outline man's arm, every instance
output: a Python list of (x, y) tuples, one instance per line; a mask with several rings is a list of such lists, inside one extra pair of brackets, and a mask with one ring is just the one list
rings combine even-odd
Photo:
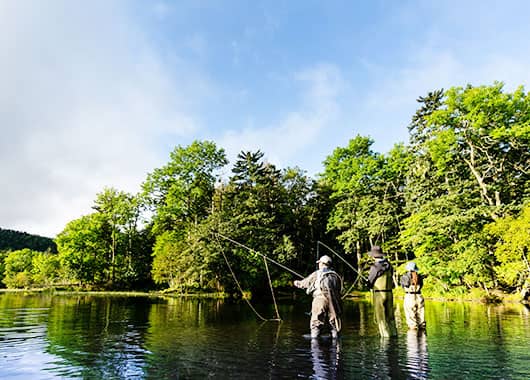
[(316, 272), (313, 272), (312, 274), (301, 280), (296, 280), (293, 282), (295, 287), (299, 288), (306, 289), (312, 285), (315, 282), (316, 278)]

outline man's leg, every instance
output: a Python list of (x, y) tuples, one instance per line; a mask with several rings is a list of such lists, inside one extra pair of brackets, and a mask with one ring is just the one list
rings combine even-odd
[(321, 328), (324, 324), (326, 313), (325, 306), (326, 308), (326, 299), (322, 297), (316, 297), (313, 300), (312, 305), (311, 320), (310, 322), (311, 336), (313, 338), (319, 337)]

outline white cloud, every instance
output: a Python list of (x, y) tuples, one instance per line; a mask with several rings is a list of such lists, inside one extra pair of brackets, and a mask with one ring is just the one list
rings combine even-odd
[[(0, 141), (0, 168), (4, 185), (0, 189), (0, 227), (20, 230), (52, 237), (64, 228), (65, 223), (89, 212), (96, 194), (108, 186), (135, 193), (147, 174), (161, 161), (155, 152), (158, 137), (175, 138), (188, 135), (199, 127), (188, 111), (192, 102), (190, 94), (180, 95), (175, 90), (180, 84), (164, 62), (152, 51), (120, 3), (94, 2), (85, 5), (69, 2), (2, 2), (0, 6), (0, 67), (0, 121), (2, 137)], [(183, 82), (181, 88), (189, 87)]]
[(472, 63), (456, 51), (451, 49), (434, 49), (427, 46), (422, 48), (418, 47), (410, 56), (409, 62), (399, 67), (379, 67), (365, 63), (365, 67), (370, 72), (370, 76), (377, 79), (373, 81), (364, 98), (360, 100), (359, 105), (355, 110), (355, 114), (348, 116), (354, 123), (362, 134), (368, 134), (374, 139), (376, 151), (387, 152), (395, 142), (408, 142), (407, 126), (418, 107), (417, 98), (425, 95), (430, 91), (458, 86), (464, 87), (468, 84), (476, 86), (491, 85), (496, 81), (505, 82), (505, 91), (512, 91), (520, 85), (527, 86), (530, 82), (530, 58), (492, 54), (484, 54), (476, 62)]
[(317, 143), (327, 127), (338, 117), (339, 111), (337, 100), (343, 86), (343, 81), (340, 70), (336, 66), (329, 64), (320, 64), (297, 72), (292, 79), (301, 84), (300, 91), (302, 100), (297, 109), (285, 114), (275, 125), (262, 125), (256, 126), (253, 121), (249, 121), (248, 126), (241, 131), (237, 130), (229, 130), (221, 137), (219, 146), (224, 147), (231, 163), (235, 161), (237, 154), (241, 151), (255, 151), (259, 149), (266, 154), (266, 159), (280, 168), (297, 165), (305, 169), (302, 162), (296, 162), (302, 152)]

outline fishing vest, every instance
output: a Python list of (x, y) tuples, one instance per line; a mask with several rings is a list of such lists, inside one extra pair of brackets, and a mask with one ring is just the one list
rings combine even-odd
[(327, 269), (324, 270), (318, 270), (316, 273), (316, 278), (312, 286), (308, 287), (307, 292), (308, 294), (312, 294), (314, 298), (315, 297), (329, 294), (331, 288), (339, 287), (339, 292), (340, 290), (341, 282), (340, 277), (335, 271)]
[(418, 283), (415, 285), (410, 284), (412, 280), (411, 276), (411, 272), (406, 272), (408, 273), (404, 274), (401, 280), (401, 284), (405, 292), (411, 294), (417, 294), (421, 293), (422, 283), (422, 279), (419, 273), (418, 276)]

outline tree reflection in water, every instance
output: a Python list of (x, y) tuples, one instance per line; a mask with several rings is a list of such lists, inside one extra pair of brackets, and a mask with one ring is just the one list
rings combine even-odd
[[(373, 322), (373, 310), (368, 302), (346, 302), (344, 333), (338, 341), (324, 338), (314, 341), (306, 339), (307, 320), (298, 304), (279, 305), (284, 321), (261, 323), (244, 303), (218, 300), (78, 295), (33, 295), (0, 293), (0, 379), (27, 378), (155, 379), (170, 378), (202, 379), (207, 378), (262, 378), (349, 379), (452, 378), (483, 379), (529, 378), (530, 311), (522, 305), (492, 305), (430, 302), (426, 308), (429, 325), (428, 335), (411, 330), (407, 332), (401, 322), (397, 338), (380, 339), (377, 327)], [(272, 313), (272, 305), (265, 304), (260, 307), (265, 314)], [(405, 319), (397, 315), (397, 323)]]

